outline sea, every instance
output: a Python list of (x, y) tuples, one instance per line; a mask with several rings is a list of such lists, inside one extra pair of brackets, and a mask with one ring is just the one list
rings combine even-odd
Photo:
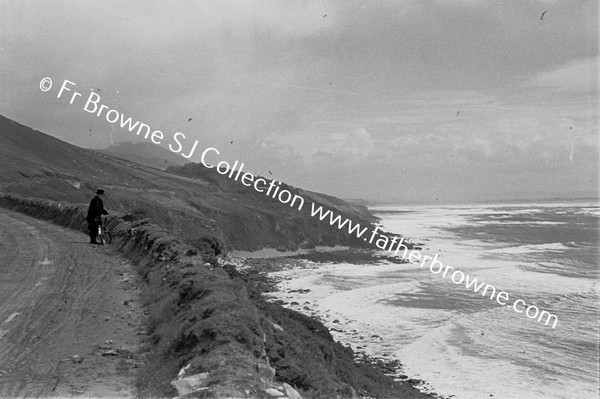
[(402, 364), (401, 373), (410, 378), (425, 380), (422, 390), (457, 399), (511, 398), (520, 399), (582, 399), (599, 397), (599, 346), (600, 330), (599, 235), (600, 207), (597, 200), (434, 206), (378, 206), (370, 210), (381, 219), (382, 229), (407, 237), (422, 248), (423, 255), (437, 256), (441, 262), (508, 293), (512, 302), (518, 298), (558, 317), (555, 328), (530, 318), (436, 274), (418, 264), (398, 264), (389, 262), (373, 265), (318, 263), (308, 262), (302, 267), (276, 273), (282, 280), (277, 298), (295, 302), (299, 311), (321, 317), (336, 340), (350, 345), (357, 351), (382, 359), (399, 360)]

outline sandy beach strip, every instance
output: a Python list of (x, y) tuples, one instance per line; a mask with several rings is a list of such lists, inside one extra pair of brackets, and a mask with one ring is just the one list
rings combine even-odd
[[(281, 305), (321, 321), (328, 329), (335, 340), (346, 346), (350, 346), (356, 355), (356, 360), (377, 364), (380, 371), (400, 381), (405, 381), (426, 393), (432, 393), (432, 389), (427, 382), (417, 379), (413, 379), (404, 372), (401, 362), (395, 355), (398, 349), (397, 343), (385, 342), (384, 338), (372, 330), (371, 325), (386, 324), (389, 315), (384, 303), (373, 306), (378, 300), (401, 290), (406, 292), (416, 290), (418, 285), (413, 282), (395, 283), (386, 288), (374, 277), (372, 283), (367, 276), (372, 273), (366, 269), (372, 269), (374, 274), (396, 273), (404, 267), (398, 259), (392, 259), (383, 252), (359, 250), (338, 247), (334, 250), (297, 252), (276, 256), (260, 257), (260, 254), (272, 254), (267, 250), (253, 253), (251, 257), (228, 257), (237, 268), (264, 275), (268, 288), (263, 296)], [(236, 252), (238, 256), (244, 253)]]

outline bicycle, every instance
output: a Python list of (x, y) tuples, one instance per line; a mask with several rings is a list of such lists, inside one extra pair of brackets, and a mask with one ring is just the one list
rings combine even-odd
[(98, 226), (98, 231), (96, 237), (96, 243), (102, 245), (106, 245), (111, 243), (112, 239), (112, 235), (110, 231), (105, 227), (104, 218), (104, 216), (102, 216), (98, 218), (99, 225)]

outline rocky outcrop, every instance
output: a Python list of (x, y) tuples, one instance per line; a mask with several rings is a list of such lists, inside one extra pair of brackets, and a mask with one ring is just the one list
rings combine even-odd
[[(178, 379), (171, 381), (171, 385), (176, 389), (179, 395), (173, 399), (205, 398), (212, 397), (210, 389), (211, 381), (210, 373), (201, 373), (189, 376), (181, 375)], [(298, 399), (303, 399), (296, 389), (285, 383), (274, 383), (272, 380), (275, 373), (274, 368), (269, 383), (265, 384), (266, 387), (261, 392), (262, 396), (267, 398)], [(244, 390), (243, 395), (238, 397), (241, 399), (245, 399), (252, 393), (248, 390)], [(228, 397), (231, 399), (235, 397)]]

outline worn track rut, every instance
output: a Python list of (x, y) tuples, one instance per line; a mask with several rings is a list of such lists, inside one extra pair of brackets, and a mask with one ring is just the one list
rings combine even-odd
[[(144, 336), (142, 311), (140, 307), (138, 283), (133, 267), (110, 247), (92, 246), (84, 234), (24, 215), (0, 208), (0, 398), (33, 397), (105, 397), (116, 398), (136, 396), (135, 381), (136, 371), (144, 361), (139, 353), (140, 344)], [(79, 363), (75, 356), (79, 356), (84, 359)]]

